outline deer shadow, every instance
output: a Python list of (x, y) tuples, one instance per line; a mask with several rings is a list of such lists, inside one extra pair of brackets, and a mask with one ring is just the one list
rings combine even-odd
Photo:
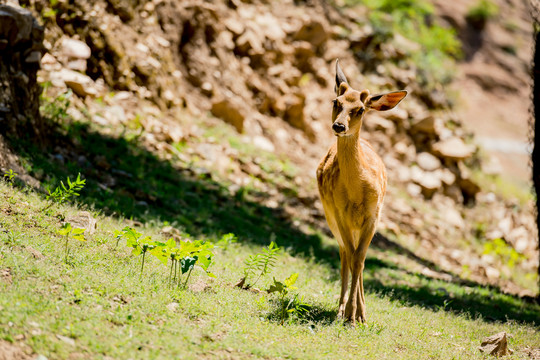
[[(306, 233), (293, 224), (293, 220), (282, 210), (267, 207), (246, 198), (247, 188), (232, 193), (228, 187), (213, 178), (211, 172), (201, 172), (190, 166), (177, 164), (160, 158), (140, 145), (140, 139), (110, 136), (93, 130), (86, 124), (74, 123), (66, 129), (53, 129), (47, 145), (38, 146), (31, 139), (7, 138), (11, 146), (30, 170), (30, 174), (47, 184), (56, 186), (69, 176), (73, 179), (79, 171), (87, 183), (78, 200), (82, 204), (107, 214), (144, 223), (170, 224), (195, 237), (216, 239), (227, 233), (235, 233), (239, 242), (267, 246), (272, 237), (292, 255), (310, 258), (335, 270), (334, 282), (339, 278), (339, 255), (336, 244), (324, 244), (322, 235)], [(494, 321), (514, 320), (539, 325), (540, 306), (524, 301), (518, 297), (503, 294), (499, 289), (464, 280), (453, 274), (450, 283), (437, 282), (441, 288), (451, 284), (474, 289), (451, 294), (447, 291), (434, 291), (432, 286), (415, 286), (399, 284), (395, 281), (381, 280), (375, 276), (377, 272), (392, 271), (398, 276), (412, 276), (427, 282), (436, 282), (432, 278), (413, 273), (387, 261), (368, 256), (365, 265), (365, 286), (368, 291), (401, 303), (417, 305), (425, 308), (438, 310), (442, 309)], [(419, 257), (411, 251), (379, 234), (373, 241), (372, 246), (385, 251), (391, 250), (403, 254), (418, 263), (435, 270), (440, 270), (432, 261)], [(310, 314), (313, 323), (328, 324), (336, 320), (337, 304), (334, 311), (314, 304)], [(482, 289), (489, 289), (489, 294), (482, 294)]]

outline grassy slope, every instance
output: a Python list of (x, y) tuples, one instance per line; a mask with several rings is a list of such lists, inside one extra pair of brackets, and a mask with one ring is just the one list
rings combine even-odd
[[(171, 165), (136, 145), (137, 141), (101, 135), (85, 127), (74, 126), (62, 141), (76, 140), (65, 146), (80, 150), (90, 159), (101, 153), (114, 169), (128, 172), (131, 176), (120, 175), (111, 193), (96, 186), (105, 176), (90, 166), (86, 167), (68, 162), (62, 166), (32, 150), (28, 144), (20, 144), (26, 151), (27, 166), (35, 173), (56, 174), (60, 177), (81, 171), (88, 182), (78, 205), (117, 214), (120, 218), (100, 215), (97, 233), (85, 243), (72, 242), (70, 264), (64, 264), (64, 240), (56, 234), (63, 216), (78, 211), (74, 206), (54, 206), (43, 212), (47, 204), (38, 194), (0, 184), (0, 270), (9, 269), (12, 280), (0, 279), (0, 337), (10, 341), (22, 341), (51, 359), (60, 358), (300, 358), (326, 359), (367, 357), (375, 359), (418, 358), (464, 359), (483, 358), (476, 348), (483, 338), (502, 330), (512, 334), (510, 346), (517, 350), (512, 358), (523, 358), (526, 347), (539, 347), (540, 307), (469, 282), (449, 283), (425, 277), (403, 264), (427, 262), (386, 239), (386, 246), (372, 246), (366, 266), (368, 325), (352, 328), (335, 319), (339, 289), (339, 260), (334, 242), (318, 232), (303, 233), (280, 213), (251, 201), (248, 190), (230, 194), (225, 184)], [(123, 218), (132, 218), (145, 224), (139, 231), (155, 237), (166, 221), (196, 237), (216, 240), (222, 233), (235, 232), (240, 242), (218, 251), (212, 270), (218, 277), (213, 281), (201, 272), (195, 273), (191, 284), (207, 284), (206, 290), (169, 290), (164, 282), (169, 270), (153, 258), (148, 261), (142, 281), (137, 277), (141, 259), (133, 258), (125, 247), (116, 248), (112, 232), (127, 225)], [(277, 243), (284, 248), (273, 275), (282, 280), (294, 272), (299, 272), (298, 291), (313, 308), (304, 319), (293, 319), (281, 326), (278, 320), (275, 296), (235, 289), (233, 285), (241, 276), (243, 261), (270, 241), (270, 233), (274, 233)], [(32, 257), (29, 247), (39, 250), (46, 258), (40, 260)], [(147, 197), (148, 206), (142, 205), (131, 195), (138, 190), (138, 199)], [(74, 345), (61, 339), (58, 334), (75, 340)], [(175, 311), (166, 307), (173, 302), (179, 303)], [(271, 275), (259, 287), (267, 288)]]

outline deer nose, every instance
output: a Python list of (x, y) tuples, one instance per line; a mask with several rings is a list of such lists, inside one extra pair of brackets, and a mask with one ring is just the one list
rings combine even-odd
[(345, 131), (346, 130), (346, 126), (344, 124), (335, 122), (332, 126), (332, 128), (336, 133), (340, 133)]

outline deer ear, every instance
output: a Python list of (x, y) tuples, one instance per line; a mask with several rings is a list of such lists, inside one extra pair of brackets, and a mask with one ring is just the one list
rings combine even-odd
[(407, 91), (403, 90), (399, 90), (401, 91), (396, 91), (383, 94), (374, 95), (368, 98), (366, 106), (371, 109), (381, 111), (389, 110), (393, 108), (407, 95)]
[(336, 82), (334, 90), (338, 96), (342, 95), (345, 91), (347, 87), (343, 87), (340, 85), (344, 84), (348, 85), (348, 82), (344, 74), (339, 65), (339, 59), (336, 59)]

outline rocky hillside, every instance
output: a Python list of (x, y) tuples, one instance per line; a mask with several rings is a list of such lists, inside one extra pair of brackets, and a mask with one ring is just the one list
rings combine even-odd
[[(231, 183), (232, 192), (247, 186), (257, 189), (258, 201), (270, 208), (283, 208), (299, 227), (326, 229), (314, 181), (315, 167), (331, 142), (330, 117), (335, 58), (339, 58), (352, 86), (377, 92), (406, 89), (411, 93), (395, 111), (367, 115), (363, 133), (382, 156), (389, 171), (389, 192), (380, 232), (431, 264), (417, 269), (425, 275), (445, 279), (458, 277), (499, 286), (505, 291), (533, 296), (537, 285), (533, 274), (538, 264), (538, 248), (531, 202), (502, 195), (478, 180), (479, 167), (483, 160), (472, 135), (465, 128), (455, 110), (455, 100), (446, 89), (452, 79), (451, 57), (421, 57), (429, 44), (384, 27), (390, 20), (383, 13), (381, 22), (374, 22), (376, 9), (348, 3), (331, 5), (324, 1), (201, 1), (144, 0), (48, 1), (27, 0), (19, 4), (30, 9), (46, 28), (39, 80), (47, 85), (44, 96), (51, 99), (70, 90), (75, 94), (66, 110), (70, 120), (95, 123), (103, 133), (117, 135), (126, 129), (140, 132), (140, 145), (171, 161), (191, 165), (197, 173)], [(263, 154), (270, 153), (289, 160), (296, 170), (292, 176), (284, 170), (287, 187), (268, 177)], [(98, 171), (111, 172), (111, 165), (72, 151), (69, 147), (57, 146), (51, 156), (61, 162), (86, 163)], [(236, 130), (235, 141), (250, 150), (247, 157), (239, 155), (238, 144), (208, 133), (224, 127), (224, 121)], [(30, 171), (30, 176), (46, 182), (47, 175)], [(26, 173), (23, 167), (13, 163), (2, 165)], [(100, 185), (112, 189), (117, 182), (110, 179)], [(152, 197), (133, 194), (139, 200), (152, 203)], [(436, 15), (429, 6), (421, 18)], [(442, 76), (432, 75), (432, 69), (446, 70)], [(445, 23), (436, 17), (423, 25), (430, 29), (429, 22)], [(435, 29), (448, 37), (442, 24)], [(293, 186), (294, 196), (283, 189)]]

